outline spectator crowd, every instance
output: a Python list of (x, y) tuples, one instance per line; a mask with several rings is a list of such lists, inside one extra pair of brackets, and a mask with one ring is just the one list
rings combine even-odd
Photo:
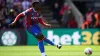
[[(77, 28), (77, 22), (76, 22), (74, 17), (72, 13), (71, 7), (66, 3), (64, 3), (64, 0), (0, 0), (0, 29), (5, 29), (10, 28), (9, 25), (15, 18), (18, 14), (27, 9), (31, 7), (31, 2), (37, 1), (45, 4), (49, 6), (50, 7), (52, 12), (53, 12), (53, 16), (52, 16), (54, 21), (55, 19), (61, 27)], [(85, 16), (83, 17), (87, 19), (84, 19), (84, 22), (82, 25), (82, 28), (85, 28), (85, 26), (90, 27), (97, 27), (99, 25), (100, 27), (100, 22), (99, 15), (100, 17), (99, 13), (100, 15), (100, 10), (96, 10), (95, 13), (92, 9), (90, 10), (91, 9), (87, 10), (86, 15), (83, 15)], [(18, 25), (14, 27), (18, 28), (23, 28), (23, 19), (21, 19), (15, 24)], [(67, 17), (63, 17), (64, 13), (66, 16)], [(92, 16), (93, 15), (95, 16)]]

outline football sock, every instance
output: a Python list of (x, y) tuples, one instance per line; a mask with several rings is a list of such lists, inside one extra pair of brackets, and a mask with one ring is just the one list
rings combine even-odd
[(38, 47), (39, 47), (41, 53), (44, 53), (44, 46), (43, 41), (39, 41), (38, 43)]
[(55, 44), (53, 42), (46, 38), (44, 38), (44, 41), (49, 44), (54, 46)]

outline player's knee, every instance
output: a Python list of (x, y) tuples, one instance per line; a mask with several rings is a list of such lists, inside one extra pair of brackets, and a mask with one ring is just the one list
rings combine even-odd
[(41, 33), (36, 36), (36, 37), (38, 41), (40, 41), (44, 39), (44, 35)]

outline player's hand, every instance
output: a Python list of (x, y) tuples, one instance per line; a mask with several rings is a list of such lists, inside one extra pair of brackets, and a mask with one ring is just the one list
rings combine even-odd
[(51, 24), (46, 24), (47, 27), (51, 27)]
[(13, 26), (15, 25), (15, 22), (12, 22), (12, 23), (8, 25)]

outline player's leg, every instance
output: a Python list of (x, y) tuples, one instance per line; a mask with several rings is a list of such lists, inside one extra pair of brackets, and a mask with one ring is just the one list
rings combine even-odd
[(36, 25), (32, 27), (27, 30), (31, 33), (37, 38), (38, 42), (38, 46), (41, 52), (41, 55), (43, 56), (47, 56), (45, 54), (44, 47), (43, 40), (48, 43), (52, 45), (57, 46), (57, 48), (59, 48), (60, 50), (61, 46), (62, 45), (54, 45), (54, 43), (53, 43), (49, 40), (45, 38), (44, 37), (44, 36), (41, 32), (41, 28), (40, 30), (39, 26)]
[(37, 36), (36, 34), (36, 37), (38, 41), (38, 46), (40, 50), (42, 56), (46, 56), (45, 51), (44, 45), (43, 42), (44, 38), (42, 34), (40, 33), (39, 32)]
[(46, 56), (45, 52), (44, 47), (43, 41), (38, 41), (38, 46), (40, 50), (42, 56)]
[(40, 38), (43, 36), (39, 33), (42, 31), (39, 31), (36, 27), (38, 26), (34, 26), (32, 27), (27, 29), (29, 33), (30, 32), (32, 35), (36, 36), (35, 37), (38, 41), (38, 46), (41, 53), (41, 56), (46, 56), (44, 46), (43, 42), (43, 38)]
[(44, 41), (49, 44), (53, 46), (55, 46), (59, 49), (63, 46), (58, 44), (59, 45), (57, 45), (53, 43), (53, 42), (46, 38), (44, 38)]
[(35, 36), (39, 39), (37, 40), (44, 40), (45, 42), (54, 46), (55, 44), (48, 39), (44, 37), (44, 36), (41, 32), (41, 31), (40, 27), (36, 25), (35, 27), (38, 29), (38, 36)]
[(59, 45), (54, 44), (53, 42), (46, 38), (44, 36), (42, 33), (39, 33), (36, 37), (39, 41), (43, 40), (45, 42), (53, 46), (55, 46), (60, 49), (62, 46), (58, 44)]
[(55, 45), (53, 42), (46, 38), (44, 38), (44, 42), (45, 42), (53, 46)]

